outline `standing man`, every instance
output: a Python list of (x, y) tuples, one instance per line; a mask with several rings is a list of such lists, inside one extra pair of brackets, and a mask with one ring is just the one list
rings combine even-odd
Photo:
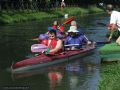
[[(108, 28), (110, 30), (110, 36), (109, 36), (108, 41), (111, 41), (112, 38), (115, 36), (117, 38), (116, 42), (118, 43), (118, 37), (120, 39), (120, 12), (114, 10), (113, 5), (109, 4), (108, 4), (106, 9), (107, 12), (110, 15), (110, 24), (109, 24)], [(117, 33), (116, 33), (117, 32)], [(116, 36), (115, 35), (116, 35)], [(120, 40), (119, 41), (120, 41)], [(120, 42), (119, 43), (120, 43)]]
[(66, 6), (64, 0), (62, 0), (61, 3), (61, 10), (62, 12), (65, 6)]

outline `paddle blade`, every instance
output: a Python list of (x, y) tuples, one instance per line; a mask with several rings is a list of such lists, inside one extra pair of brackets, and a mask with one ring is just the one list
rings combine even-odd
[(69, 18), (62, 23), (64, 24), (68, 24), (75, 19), (75, 16), (73, 16)]
[(39, 41), (39, 38), (33, 38), (35, 39), (30, 39), (33, 41)]
[(42, 44), (33, 44), (31, 47), (31, 51), (34, 52), (41, 52), (47, 50), (48, 47), (46, 45)]

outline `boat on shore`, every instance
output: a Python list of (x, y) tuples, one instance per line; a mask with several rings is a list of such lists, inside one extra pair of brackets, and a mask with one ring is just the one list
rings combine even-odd
[(101, 61), (102, 62), (109, 62), (120, 61), (120, 45), (116, 44), (118, 43), (112, 42), (114, 43), (107, 44), (100, 48), (99, 50)]
[(24, 59), (26, 60), (19, 61), (11, 65), (11, 69), (12, 73), (21, 73), (26, 71), (29, 70), (40, 68), (47, 67), (51, 65), (58, 64), (64, 62), (69, 62), (69, 61), (84, 57), (88, 55), (93, 54), (93, 53), (95, 49), (95, 45), (93, 44), (85, 46), (79, 50), (69, 50), (65, 51), (62, 53), (58, 55), (49, 55), (41, 54), (32, 58)]

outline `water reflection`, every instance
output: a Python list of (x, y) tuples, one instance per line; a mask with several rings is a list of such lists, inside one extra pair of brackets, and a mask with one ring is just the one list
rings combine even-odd
[(98, 80), (99, 82), (100, 76), (99, 69), (96, 69), (99, 67), (94, 66), (91, 64), (86, 64), (85, 66), (83, 65), (78, 64), (78, 62), (76, 63), (68, 64), (66, 68), (68, 76), (69, 85), (70, 89), (68, 90), (97, 90)]
[[(34, 82), (34, 84), (38, 85), (43, 85), (42, 88), (45, 90), (97, 90), (97, 86), (100, 78), (99, 66), (100, 67), (99, 61), (95, 61), (95, 53), (94, 55), (93, 53), (92, 58), (90, 58), (91, 56), (86, 57), (82, 59), (78, 59), (67, 63), (63, 63), (58, 65), (56, 65), (41, 69), (29, 70), (23, 73), (13, 74), (14, 80), (16, 82), (23, 80), (21, 81), (31, 82), (30, 85), (32, 85), (33, 84), (32, 79), (36, 80), (38, 82)], [(40, 81), (44, 78), (48, 83), (49, 89), (45, 89), (46, 85), (44, 85), (43, 84), (44, 81)], [(42, 78), (41, 79), (39, 82), (38, 79), (39, 79), (38, 76)], [(28, 79), (33, 78), (30, 80)]]
[(62, 80), (64, 75), (63, 70), (64, 72), (63, 68), (64, 69), (63, 67), (59, 69), (59, 67), (55, 67), (54, 69), (49, 70), (48, 75), (50, 87), (50, 90), (57, 90), (55, 89), (59, 86), (61, 86)]

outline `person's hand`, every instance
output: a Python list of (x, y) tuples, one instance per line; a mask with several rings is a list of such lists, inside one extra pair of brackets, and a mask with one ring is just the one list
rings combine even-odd
[(50, 51), (51, 49), (51, 47), (46, 50), (42, 51), (42, 53), (47, 55)]
[(42, 50), (44, 51), (40, 52), (44, 54), (45, 52), (45, 50)]
[(108, 38), (108, 42), (111, 42), (112, 37), (111, 36)]
[(89, 45), (93, 43), (91, 41), (87, 41), (87, 45)]

